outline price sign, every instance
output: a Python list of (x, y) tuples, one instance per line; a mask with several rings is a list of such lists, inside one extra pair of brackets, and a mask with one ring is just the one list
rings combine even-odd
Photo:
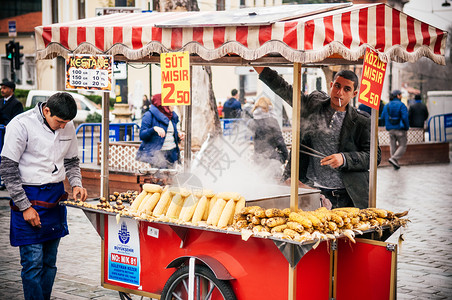
[(387, 64), (381, 61), (378, 56), (376, 52), (367, 47), (364, 59), (363, 68), (358, 101), (368, 106), (377, 110), (379, 109), (380, 100), (385, 74)]
[(161, 64), (162, 102), (162, 106), (183, 105), (190, 105), (190, 77), (189, 52), (173, 52), (171, 53), (162, 53), (160, 58)]
[(79, 89), (111, 91), (112, 85), (112, 69), (113, 59), (111, 55), (70, 55), (66, 61), (66, 89), (70, 90)]

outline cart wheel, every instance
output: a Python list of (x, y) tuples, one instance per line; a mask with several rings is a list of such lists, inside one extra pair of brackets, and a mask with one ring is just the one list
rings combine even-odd
[[(195, 278), (194, 299), (207, 300), (214, 300), (218, 299), (231, 300), (237, 299), (228, 280), (218, 280), (212, 271), (208, 267), (201, 265), (195, 265)], [(189, 266), (184, 266), (173, 273), (166, 283), (162, 291), (161, 300), (168, 300), (177, 299), (179, 300), (188, 299), (188, 288)]]

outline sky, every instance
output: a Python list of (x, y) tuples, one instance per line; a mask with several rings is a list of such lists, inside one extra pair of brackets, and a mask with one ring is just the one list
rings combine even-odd
[[(410, 0), (411, 1), (404, 6), (403, 12), (409, 15), (436, 27), (440, 29), (447, 30), (449, 26), (452, 26), (452, 7), (452, 0)], [(443, 7), (441, 4), (445, 2), (447, 1), (451, 6), (447, 7)]]

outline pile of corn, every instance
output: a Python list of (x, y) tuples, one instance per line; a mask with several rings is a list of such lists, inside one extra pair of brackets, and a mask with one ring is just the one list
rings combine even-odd
[[(351, 207), (328, 210), (323, 207), (313, 211), (292, 211), (288, 208), (282, 210), (275, 208), (265, 209), (258, 206), (245, 207), (245, 198), (238, 193), (232, 192), (221, 192), (216, 194), (211, 190), (198, 190), (193, 192), (185, 188), (162, 186), (154, 184), (143, 184), (143, 190), (140, 194), (131, 192), (126, 196), (116, 193), (108, 199), (117, 203), (111, 204), (103, 198), (99, 204), (93, 204), (77, 201), (76, 205), (117, 213), (117, 217), (126, 216), (146, 220), (153, 220), (200, 226), (205, 226), (241, 232), (245, 235), (270, 236), (302, 242), (316, 240), (334, 239), (342, 235), (346, 236), (353, 241), (355, 234), (373, 228), (378, 230), (383, 226), (405, 226), (409, 220), (401, 219), (407, 212), (397, 214), (387, 210), (374, 208), (362, 209)], [(124, 206), (123, 202), (131, 202), (130, 206)], [(71, 200), (65, 202), (74, 204)]]
[(204, 224), (220, 228), (225, 228), (233, 223), (234, 214), (239, 212), (245, 205), (245, 199), (239, 193), (225, 192), (216, 194), (210, 190), (199, 190), (193, 193), (187, 189), (176, 187), (164, 187), (153, 184), (144, 184), (142, 192), (135, 198), (130, 207), (125, 209), (122, 214), (148, 220), (155, 220), (182, 223), (190, 223), (194, 225), (199, 225)]
[(392, 226), (405, 226), (408, 220), (399, 218), (406, 216), (407, 212), (396, 214), (387, 210), (374, 208), (362, 209), (353, 207), (339, 208), (331, 210), (322, 207), (314, 211), (306, 211), (300, 210), (293, 212), (288, 208), (282, 210), (274, 208), (269, 209), (265, 209), (258, 206), (250, 206), (242, 209), (239, 213), (235, 215), (233, 224), (234, 228), (244, 230), (251, 230), (254, 234), (263, 235), (272, 235), (277, 237), (295, 240), (300, 242), (317, 239), (333, 239), (343, 234), (350, 238), (353, 242), (354, 233), (364, 231), (373, 227), (378, 229), (385, 225)]

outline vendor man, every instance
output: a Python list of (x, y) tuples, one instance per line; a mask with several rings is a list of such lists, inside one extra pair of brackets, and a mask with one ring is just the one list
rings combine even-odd
[[(300, 159), (299, 178), (303, 184), (320, 189), (322, 194), (331, 201), (332, 208), (353, 206), (361, 208), (368, 208), (369, 190), (370, 138), (370, 118), (349, 104), (352, 98), (358, 94), (358, 78), (355, 73), (349, 70), (342, 70), (335, 74), (331, 86), (330, 95), (316, 90), (309, 95), (301, 95), (301, 144), (306, 146), (318, 153), (322, 153), (325, 157), (321, 158), (307, 155), (307, 148), (300, 147)], [(259, 78), (284, 100), (292, 105), (293, 88), (276, 72), (268, 68), (256, 67), (256, 71), (260, 74)], [(284, 173), (286, 178), (290, 178), (290, 161)], [(381, 159), (381, 152), (378, 148), (378, 164)]]
[(77, 110), (76, 102), (70, 94), (62, 92), (52, 95), (46, 103), (39, 103), (35, 108), (17, 116), (11, 120), (6, 129), (5, 144), (1, 153), (0, 173), (4, 180), (12, 200), (10, 203), (11, 209), (10, 241), (12, 246), (19, 246), (22, 269), (21, 275), (25, 299), (50, 299), (52, 288), (56, 273), (56, 258), (60, 238), (68, 234), (65, 206), (58, 205), (59, 201), (67, 197), (63, 182), (67, 176), (69, 183), (72, 187), (72, 194), (74, 199), (85, 201), (87, 197), (87, 191), (82, 186), (77, 143), (74, 124), (71, 120), (76, 116)]

